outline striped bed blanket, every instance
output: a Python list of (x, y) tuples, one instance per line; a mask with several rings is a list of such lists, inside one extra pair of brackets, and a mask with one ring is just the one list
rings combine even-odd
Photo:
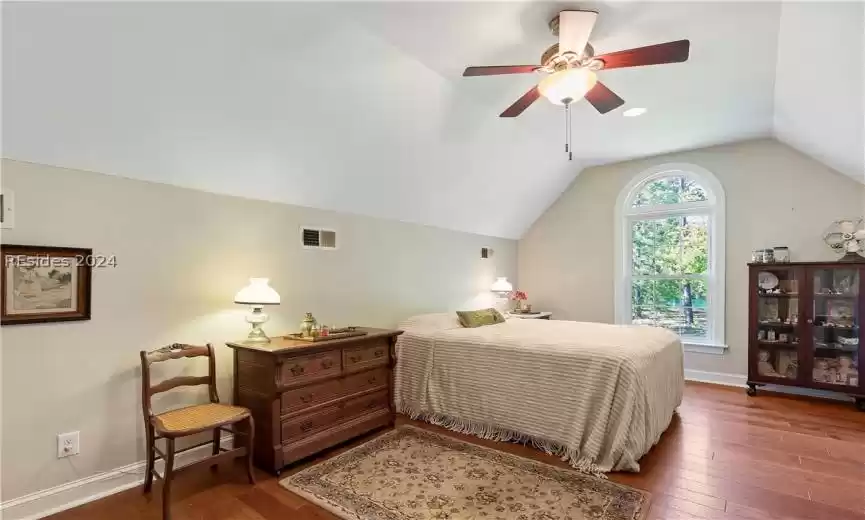
[(549, 453), (559, 455), (577, 469), (600, 476), (609, 471), (639, 471), (638, 461), (661, 438), (682, 398), (684, 385), (682, 344), (674, 333), (658, 328), (564, 321), (510, 319), (505, 323), (475, 328), (461, 328), (454, 314), (419, 315), (399, 325), (405, 332), (397, 339), (394, 399), (398, 411), (411, 417), (489, 439), (529, 443)]

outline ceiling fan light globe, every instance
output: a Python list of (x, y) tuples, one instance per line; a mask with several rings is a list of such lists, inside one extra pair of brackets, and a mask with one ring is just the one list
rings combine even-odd
[(597, 82), (597, 77), (594, 71), (584, 68), (572, 68), (567, 70), (558, 71), (546, 77), (539, 83), (538, 88), (539, 92), (551, 102), (555, 104), (562, 105), (582, 98), (594, 87)]

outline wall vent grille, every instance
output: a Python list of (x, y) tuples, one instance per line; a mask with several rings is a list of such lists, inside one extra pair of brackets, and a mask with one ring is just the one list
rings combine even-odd
[(337, 249), (336, 232), (332, 230), (309, 227), (301, 227), (301, 243), (304, 248), (313, 249)]

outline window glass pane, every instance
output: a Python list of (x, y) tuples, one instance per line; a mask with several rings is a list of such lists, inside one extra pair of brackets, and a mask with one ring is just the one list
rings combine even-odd
[(708, 221), (705, 215), (690, 215), (655, 219), (643, 219), (633, 221), (631, 230), (632, 244), (632, 268), (634, 275), (662, 275), (701, 274), (707, 272), (708, 252)]
[(633, 324), (655, 326), (655, 320), (654, 311), (656, 306), (655, 289), (655, 280), (634, 280), (632, 284), (632, 304), (631, 308), (632, 312), (631, 320)]
[(703, 308), (694, 307), (689, 314), (686, 307), (684, 310), (685, 321), (682, 329), (679, 333), (686, 342), (689, 339), (706, 339), (708, 336), (708, 323), (707, 310), (704, 306)]
[(643, 279), (632, 282), (632, 323), (640, 325), (649, 325), (670, 329), (685, 338), (706, 338), (708, 333), (707, 302), (706, 280), (683, 279), (647, 280)]
[(682, 285), (680, 280), (668, 280), (658, 280), (655, 287), (656, 287), (655, 293), (656, 295), (657, 305), (667, 307), (681, 307), (683, 298), (682, 291)]
[(647, 184), (634, 199), (632, 207), (675, 204), (708, 200), (705, 190), (698, 184), (685, 176), (671, 176), (655, 180)]
[(681, 295), (680, 302), (683, 315), (683, 321), (680, 329), (677, 331), (682, 337), (703, 338), (707, 337), (708, 331), (707, 306), (707, 284), (705, 280), (699, 279), (685, 279), (680, 281)]
[(707, 272), (708, 264), (708, 218), (703, 215), (691, 215), (677, 218), (681, 233), (681, 245), (680, 272), (686, 274), (699, 274)]
[(658, 260), (655, 254), (656, 234), (657, 227), (655, 220), (637, 220), (632, 223), (632, 272), (636, 275), (647, 275), (660, 274), (661, 270)]
[(681, 334), (685, 326), (685, 319), (683, 309), (682, 307), (661, 305), (656, 308), (657, 321), (656, 326), (669, 329), (678, 334)]

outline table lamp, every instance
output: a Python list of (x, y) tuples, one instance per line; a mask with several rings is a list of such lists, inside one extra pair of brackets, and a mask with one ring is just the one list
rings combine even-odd
[(268, 285), (269, 278), (249, 278), (249, 284), (240, 290), (234, 298), (234, 302), (238, 304), (246, 304), (251, 306), (251, 311), (245, 320), (252, 325), (252, 329), (247, 338), (247, 342), (254, 343), (266, 343), (270, 341), (260, 326), (269, 320), (269, 316), (262, 310), (264, 305), (276, 305), (280, 303), (280, 297), (278, 293)]

